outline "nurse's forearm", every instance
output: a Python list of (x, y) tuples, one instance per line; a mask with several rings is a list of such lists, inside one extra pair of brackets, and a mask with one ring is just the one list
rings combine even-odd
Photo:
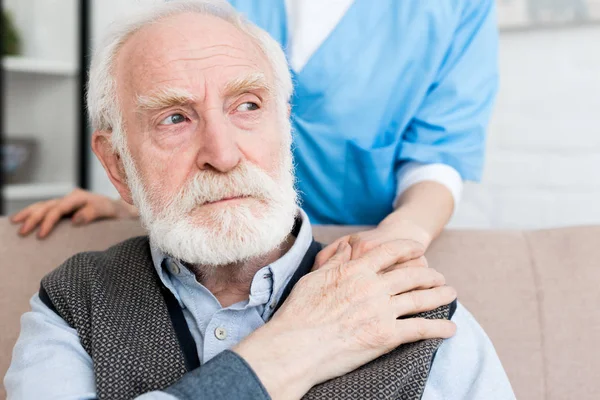
[(451, 217), (454, 209), (454, 199), (449, 189), (445, 186), (439, 183), (431, 181), (424, 181), (413, 185), (403, 192), (395, 205), (395, 210), (382, 221), (378, 226), (385, 226), (389, 228), (396, 226), (404, 230), (409, 229), (414, 229), (416, 237), (427, 247), (441, 232)]

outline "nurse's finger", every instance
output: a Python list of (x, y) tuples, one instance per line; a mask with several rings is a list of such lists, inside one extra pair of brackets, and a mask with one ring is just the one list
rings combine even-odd
[(351, 250), (350, 246), (346, 242), (341, 241), (336, 249), (336, 251), (331, 258), (329, 258), (325, 264), (320, 267), (324, 270), (328, 269), (332, 269), (341, 267), (345, 264), (350, 260)]
[(50, 201), (43, 201), (32, 204), (23, 209), (14, 215), (10, 218), (11, 222), (15, 223), (19, 223), (25, 221), (29, 215), (33, 213), (36, 210), (50, 202), (54, 201), (52, 200), (48, 200)]
[(53, 201), (41, 202), (34, 206), (31, 211), (24, 221), (19, 231), (19, 235), (25, 236), (32, 232), (39, 224), (50, 209), (55, 206), (57, 200), (51, 200)]
[(315, 263), (313, 267), (313, 271), (318, 269), (322, 267), (336, 252), (341, 242), (347, 242), (347, 236), (340, 238), (335, 241), (327, 246), (318, 253), (315, 259)]
[(47, 212), (40, 226), (38, 233), (38, 238), (43, 239), (49, 234), (63, 217), (77, 210), (85, 205), (85, 199), (81, 199), (76, 196), (66, 196)]
[(386, 241), (386, 240), (380, 237), (374, 240), (374, 238), (366, 239), (359, 234), (354, 234), (349, 236), (348, 242), (352, 247), (352, 260), (357, 258), (378, 246)]

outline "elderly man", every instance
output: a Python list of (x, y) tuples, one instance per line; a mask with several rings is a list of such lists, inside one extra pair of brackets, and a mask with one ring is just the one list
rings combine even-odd
[(88, 102), (94, 128), (93, 149), (124, 200), (137, 206), (149, 237), (133, 238), (104, 252), (76, 255), (42, 280), (40, 291), (32, 298), (32, 311), (23, 316), (21, 332), (5, 382), (10, 399), (68, 398), (225, 399), (364, 398), (513, 398), (512, 390), (491, 343), (467, 311), (454, 301), (456, 296), (440, 274), (425, 266), (420, 245), (409, 241), (392, 241), (365, 252), (342, 242), (333, 256), (311, 272), (319, 245), (312, 240), (310, 222), (297, 204), (294, 187), (288, 106), (292, 85), (283, 51), (266, 33), (245, 21), (227, 4), (211, 1), (184, 1), (164, 4), (115, 26), (93, 59), (90, 76)]

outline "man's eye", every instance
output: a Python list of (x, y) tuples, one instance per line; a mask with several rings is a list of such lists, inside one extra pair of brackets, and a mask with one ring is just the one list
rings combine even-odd
[(160, 122), (160, 125), (173, 125), (185, 122), (186, 118), (181, 114), (174, 114), (169, 116)]
[(259, 107), (256, 103), (252, 102), (246, 102), (239, 105), (236, 110), (244, 112), (245, 111), (254, 111), (259, 109)]

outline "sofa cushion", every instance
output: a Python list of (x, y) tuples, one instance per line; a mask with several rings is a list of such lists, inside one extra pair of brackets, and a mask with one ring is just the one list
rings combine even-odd
[[(600, 245), (600, 227), (579, 227), (529, 232), (509, 231), (446, 231), (431, 247), (427, 254), (429, 264), (446, 275), (448, 283), (457, 288), (460, 300), (476, 317), (494, 343), (518, 398), (529, 399), (600, 399), (600, 383), (595, 376), (600, 369), (600, 351), (596, 350), (596, 340), (600, 335), (600, 313), (594, 309), (600, 302), (600, 291), (597, 286), (600, 281)], [(130, 237), (143, 234), (139, 222), (130, 220), (99, 222), (86, 227), (73, 227), (66, 221), (47, 239), (41, 242), (33, 238), (18, 238), (15, 227), (0, 217), (0, 267), (3, 275), (0, 283), (0, 376), (4, 376), (10, 361), (12, 348), (19, 332), (19, 316), (29, 309), (28, 300), (37, 291), (42, 277), (76, 252), (102, 249)], [(347, 233), (366, 228), (356, 227), (315, 227), (315, 239), (327, 243)], [(4, 397), (0, 386), (0, 398)]]
[(538, 315), (542, 329), (541, 343), (544, 350), (544, 388), (547, 399), (600, 399), (600, 352), (598, 345), (600, 334), (600, 227), (583, 227), (531, 232), (526, 235), (531, 257), (531, 265), (535, 280), (539, 311)]

